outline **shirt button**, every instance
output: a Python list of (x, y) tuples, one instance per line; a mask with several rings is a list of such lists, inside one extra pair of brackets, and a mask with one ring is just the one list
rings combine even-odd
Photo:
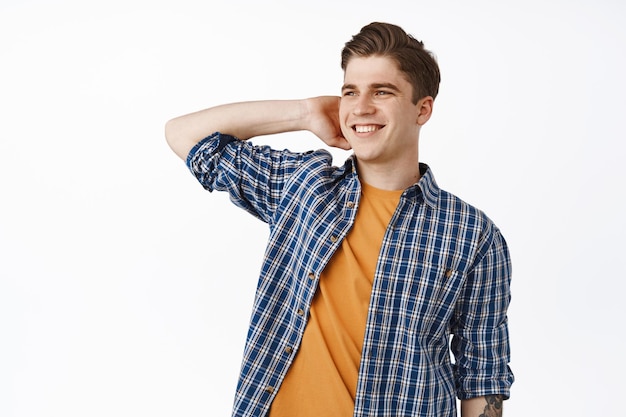
[(270, 386), (267, 386), (265, 389), (266, 392), (270, 394), (272, 394), (274, 391), (274, 387)]
[(330, 241), (333, 243), (337, 242), (338, 238), (338, 237), (334, 235), (330, 237)]
[(316, 279), (315, 278), (315, 274), (313, 272), (309, 272), (311, 273), (308, 273), (308, 278), (312, 280)]
[(347, 203), (347, 207), (349, 208), (353, 208), (355, 207), (355, 203), (351, 201)]
[(304, 310), (302, 309), (298, 309), (297, 312), (298, 315), (300, 316), (304, 316)]
[(287, 346), (285, 349), (285, 351), (287, 354), (291, 354), (293, 352), (293, 348), (291, 346)]
[(446, 278), (450, 278), (452, 276), (453, 272), (451, 269), (447, 269), (445, 272), (445, 276)]

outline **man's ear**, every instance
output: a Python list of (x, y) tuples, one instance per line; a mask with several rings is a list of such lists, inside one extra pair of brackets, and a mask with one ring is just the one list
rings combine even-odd
[(430, 118), (432, 113), (433, 108), (434, 100), (431, 96), (427, 96), (420, 99), (416, 105), (417, 113), (417, 124), (421, 126), (425, 124)]

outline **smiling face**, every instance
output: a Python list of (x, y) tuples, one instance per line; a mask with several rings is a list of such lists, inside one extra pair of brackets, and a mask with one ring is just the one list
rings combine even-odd
[(405, 177), (419, 173), (418, 162), (418, 141), (420, 128), (430, 117), (433, 99), (429, 97), (422, 98), (414, 105), (413, 100), (413, 88), (392, 58), (382, 56), (352, 57), (346, 67), (339, 113), (342, 133), (350, 144), (358, 161), (360, 174), (363, 169), (371, 173), (399, 175)]

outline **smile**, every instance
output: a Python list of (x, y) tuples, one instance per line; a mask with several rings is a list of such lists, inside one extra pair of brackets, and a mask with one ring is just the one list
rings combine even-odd
[(381, 129), (384, 126), (376, 125), (356, 125), (352, 128), (358, 133), (368, 133), (376, 131)]

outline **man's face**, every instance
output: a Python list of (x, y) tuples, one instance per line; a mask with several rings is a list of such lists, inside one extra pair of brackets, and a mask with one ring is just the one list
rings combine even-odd
[(349, 61), (345, 71), (339, 113), (342, 132), (349, 143), (360, 163), (392, 166), (399, 163), (417, 165), (419, 128), (427, 119), (421, 118), (423, 100), (418, 101), (418, 105), (412, 103), (413, 88), (399, 69), (395, 61), (390, 58), (381, 56), (355, 57)]

